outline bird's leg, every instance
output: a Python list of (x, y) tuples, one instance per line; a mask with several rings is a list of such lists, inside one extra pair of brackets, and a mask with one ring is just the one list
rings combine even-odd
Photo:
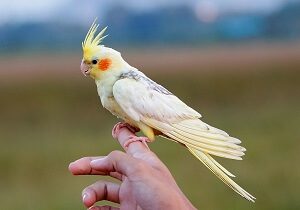
[[(112, 132), (112, 134), (113, 138), (117, 138), (121, 129), (124, 127), (125, 127), (131, 131), (131, 132), (135, 134), (135, 133), (140, 131), (140, 129), (132, 126), (130, 124), (123, 122), (119, 122), (113, 127)], [(147, 144), (148, 142), (152, 142), (146, 137), (140, 137), (133, 135), (131, 136), (130, 136), (128, 140), (125, 142), (123, 146), (126, 148), (128, 148), (131, 143), (138, 141), (142, 142), (149, 150), (149, 148)]]
[(124, 127), (125, 127), (130, 130), (130, 131), (134, 133), (139, 132), (139, 128), (134, 127), (127, 123), (123, 122), (119, 122), (113, 127), (112, 131), (112, 134), (113, 138), (117, 139), (116, 138), (118, 137), (120, 130)]

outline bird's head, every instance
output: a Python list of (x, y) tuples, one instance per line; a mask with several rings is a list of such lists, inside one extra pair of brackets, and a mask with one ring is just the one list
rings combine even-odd
[(82, 43), (83, 54), (83, 58), (81, 64), (81, 71), (85, 76), (89, 76), (96, 80), (102, 79), (105, 75), (109, 75), (114, 74), (121, 69), (122, 62), (123, 60), (119, 52), (107, 47), (100, 45), (101, 41), (108, 35), (103, 36), (107, 28), (107, 26), (96, 35), (97, 30), (99, 26), (97, 23), (96, 25), (94, 21), (86, 36), (84, 41)]

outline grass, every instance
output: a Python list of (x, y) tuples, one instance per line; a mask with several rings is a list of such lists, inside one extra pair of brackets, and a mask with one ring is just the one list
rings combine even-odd
[[(299, 64), (279, 66), (262, 67), (255, 71), (239, 70), (244, 67), (240, 66), (234, 71), (212, 71), (215, 73), (193, 71), (193, 75), (180, 73), (164, 74), (152, 74), (148, 71), (152, 78), (165, 86), (202, 114), (206, 122), (227, 131), (242, 140), (247, 152), (243, 161), (219, 160), (237, 176), (236, 181), (247, 190), (258, 198), (255, 205), (241, 198), (228, 188), (182, 147), (176, 144), (160, 138), (150, 146), (170, 169), (179, 185), (194, 205), (201, 209), (299, 209), (300, 179), (300, 168), (298, 167), (300, 139), (299, 123), (300, 119), (300, 82)], [(82, 189), (101, 177), (73, 177), (66, 168), (70, 162), (82, 156), (104, 155), (121, 147), (110, 136), (112, 126), (118, 121), (100, 106), (94, 83), (83, 78), (66, 80), (53, 78), (44, 78), (37, 80), (0, 85), (1, 100), (0, 109), (0, 162), (1, 166), (0, 181), (0, 209), (37, 209), (41, 210), (60, 209), (83, 209), (80, 196)]]

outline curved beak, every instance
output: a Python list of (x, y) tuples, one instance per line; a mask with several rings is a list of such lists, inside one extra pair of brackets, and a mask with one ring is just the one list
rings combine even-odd
[(82, 60), (80, 67), (81, 71), (82, 72), (84, 76), (86, 76), (90, 74), (90, 68), (88, 64), (87, 64)]

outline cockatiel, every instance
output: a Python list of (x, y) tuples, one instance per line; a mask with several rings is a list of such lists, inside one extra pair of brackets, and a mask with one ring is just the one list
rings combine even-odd
[(113, 49), (100, 45), (101, 41), (107, 36), (103, 36), (106, 29), (105, 27), (100, 33), (96, 34), (99, 25), (94, 22), (86, 35), (85, 39), (82, 43), (83, 53), (83, 57), (81, 65), (81, 71), (85, 76), (89, 75), (95, 81), (102, 105), (114, 115), (125, 121), (116, 125), (113, 130), (113, 136), (123, 125), (134, 131), (141, 130), (146, 137), (133, 137), (126, 143), (127, 145), (134, 141), (154, 141), (156, 134), (166, 138), (177, 142), (183, 145), (221, 180), (232, 189), (247, 200), (254, 202), (255, 198), (233, 181), (230, 177), (235, 176), (227, 170), (214, 159), (212, 155), (225, 158), (240, 160), (246, 150), (240, 145), (241, 141), (238, 139), (230, 136), (225, 132), (219, 129), (213, 127), (200, 120), (201, 116), (199, 113), (188, 106), (164, 87), (154, 82), (137, 69), (131, 66), (122, 58), (120, 53)]

